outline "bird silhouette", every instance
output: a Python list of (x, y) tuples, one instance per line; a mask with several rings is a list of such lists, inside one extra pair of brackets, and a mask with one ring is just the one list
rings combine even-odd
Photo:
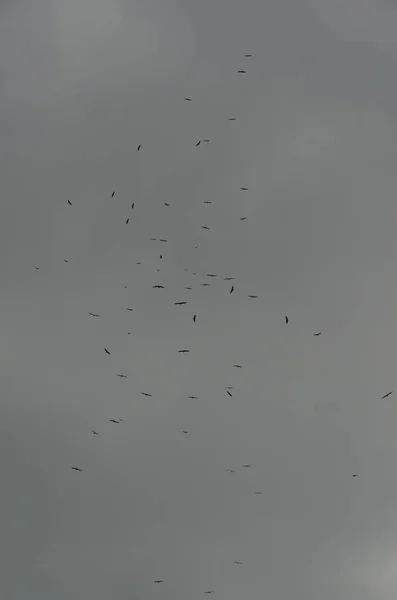
[(72, 206), (72, 204), (70, 200), (68, 199), (67, 201), (70, 206)]
[(118, 377), (123, 378), (127, 378), (127, 376), (123, 374), (117, 374)]
[(119, 420), (111, 419), (108, 420), (113, 423), (119, 424)]
[(137, 148), (137, 152), (138, 151), (141, 149), (142, 145), (140, 143)]
[(193, 322), (196, 322), (196, 319), (197, 315), (195, 315), (197, 314), (193, 315)]
[(388, 397), (392, 394), (394, 390), (393, 390), (389, 392), (388, 393), (381, 397), (381, 399), (384, 399)]
[(111, 355), (111, 354), (108, 350), (107, 348), (104, 348), (105, 353), (109, 355)]
[(230, 288), (229, 294), (233, 293), (234, 289), (234, 285), (232, 285), (231, 290)]
[(289, 319), (288, 316), (285, 316), (285, 321), (287, 325), (289, 323)]
[(316, 337), (322, 335), (322, 332), (319, 332), (317, 333), (312, 334)]
[(141, 394), (147, 397), (152, 397), (152, 394), (143, 392), (141, 392)]
[(92, 432), (93, 434), (98, 436), (99, 435), (98, 432), (97, 432), (94, 430), (92, 430)]
[(70, 468), (73, 470), (77, 471), (82, 472), (82, 469), (77, 467), (71, 466)]
[(95, 313), (89, 312), (88, 314), (94, 317), (100, 317), (100, 315)]
[(111, 197), (112, 199), (115, 195), (115, 191), (113, 191)]
[(187, 301), (182, 301), (178, 302), (174, 302), (174, 305), (186, 305), (187, 303)]

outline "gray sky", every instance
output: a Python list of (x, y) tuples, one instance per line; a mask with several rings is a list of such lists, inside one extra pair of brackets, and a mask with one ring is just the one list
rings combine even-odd
[(3, 0), (0, 6), (0, 99), (2, 210), (0, 237), (2, 398), (0, 419), (1, 503), (0, 597), (10, 600), (179, 600), (204, 598), (204, 591), (215, 590), (214, 600), (335, 600), (394, 600), (397, 581), (397, 406), (397, 394), (379, 399), (396, 385), (397, 162), (397, 4), (389, 0), (222, 0), (199, 2), (176, 0)]

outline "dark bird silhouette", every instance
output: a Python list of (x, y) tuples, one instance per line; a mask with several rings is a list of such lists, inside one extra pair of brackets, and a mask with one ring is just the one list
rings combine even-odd
[(254, 299), (259, 297), (256, 295), (249, 295), (248, 297)]
[(142, 145), (140, 143), (137, 148), (137, 152), (138, 151), (141, 149)]
[(389, 392), (388, 393), (381, 397), (381, 399), (384, 399), (388, 397), (392, 394), (394, 390), (393, 390)]
[(67, 263), (69, 262), (68, 259), (64, 258), (64, 262)]
[(162, 580), (155, 580), (154, 583), (159, 584), (165, 582)]
[(211, 229), (207, 226), (202, 226), (200, 227), (206, 230), (210, 230)]
[(248, 191), (248, 188), (246, 187), (240, 187), (240, 190), (244, 191)]
[(40, 270), (40, 268), (36, 266), (33, 267), (37, 270)]
[(198, 397), (194, 396), (188, 396), (189, 399), (198, 399)]
[(352, 475), (353, 478), (357, 477), (358, 474), (356, 473)]
[(111, 354), (108, 350), (107, 348), (104, 348), (105, 353), (109, 355), (111, 355)]
[(189, 432), (184, 430), (183, 433), (185, 434), (189, 434), (187, 433)]
[(119, 424), (119, 420), (111, 419), (108, 420), (113, 423)]
[(211, 591), (207, 591), (204, 593), (208, 595), (214, 593), (214, 590), (209, 590)]
[(210, 201), (203, 201), (204, 204), (212, 204), (212, 202)]
[(166, 202), (164, 202), (164, 205), (168, 207), (170, 207), (170, 204)]
[(136, 263), (137, 265), (141, 265), (143, 263), (141, 261), (137, 261)]
[(243, 74), (244, 74), (248, 71), (244, 70), (239, 70), (236, 72)]
[(132, 203), (131, 208), (132, 209), (134, 209), (135, 203)]
[(193, 322), (196, 322), (196, 319), (197, 315), (195, 315), (197, 314), (193, 315)]
[(228, 390), (226, 390), (226, 392), (231, 398), (232, 396), (232, 395), (230, 391)]
[(244, 217), (240, 217), (240, 220), (243, 221), (247, 219), (247, 218), (245, 215)]
[(196, 143), (196, 147), (198, 147), (201, 143), (201, 141), (199, 141)]
[(175, 302), (174, 305), (186, 305), (187, 303), (186, 301), (183, 301), (179, 302)]
[(77, 467), (71, 466), (70, 468), (73, 470), (77, 471), (82, 472), (82, 469), (81, 469)]
[(231, 473), (235, 473), (235, 470), (231, 469), (229, 469), (227, 470)]
[(97, 432), (94, 430), (92, 430), (92, 432), (93, 434), (98, 436), (99, 435), (98, 432)]
[(232, 390), (233, 388), (233, 386), (228, 386), (224, 389), (228, 390)]
[(208, 283), (201, 283), (200, 286), (207, 287), (211, 285)]
[(150, 240), (155, 241), (156, 241), (156, 238), (152, 237), (151, 236)]
[(322, 332), (320, 332), (312, 334), (317, 337), (318, 336), (322, 335)]
[(254, 493), (257, 495), (262, 495), (262, 492), (260, 491), (255, 491)]
[(289, 319), (288, 316), (285, 316), (285, 321), (287, 325), (289, 323)]
[(252, 54), (245, 54), (244, 56), (245, 58), (252, 57)]
[(184, 99), (187, 101), (192, 101), (191, 98), (185, 97)]
[(112, 199), (115, 195), (115, 191), (113, 191), (111, 197)]
[(206, 276), (212, 278), (217, 277), (217, 275), (212, 273), (207, 273)]
[(242, 368), (242, 365), (236, 364), (234, 364), (233, 367), (238, 368)]
[(234, 564), (240, 565), (244, 564), (240, 561), (234, 561), (233, 560)]
[(234, 277), (224, 277), (224, 280), (227, 281), (234, 280)]
[(68, 199), (67, 201), (70, 206), (72, 206), (72, 204), (70, 200)]
[(185, 286), (184, 289), (188, 290), (192, 290), (192, 287), (188, 286)]
[(160, 239), (159, 241), (164, 243), (168, 241), (167, 239)]
[(134, 311), (134, 309), (132, 308), (126, 308), (126, 310), (130, 312)]
[(128, 224), (130, 220), (130, 218), (127, 218), (125, 224)]
[(159, 289), (164, 289), (164, 286), (160, 285), (154, 285), (151, 287)]
[(191, 351), (187, 349), (181, 349), (183, 350), (178, 350), (178, 353), (188, 353)]
[(141, 394), (147, 397), (152, 397), (152, 394), (143, 392), (141, 392)]
[(127, 376), (123, 374), (117, 374), (118, 377), (123, 378), (127, 378)]
[(230, 290), (229, 293), (230, 295), (234, 290), (234, 285), (233, 284)]
[(163, 257), (162, 253), (159, 258), (161, 260)]
[(229, 121), (236, 121), (236, 118), (228, 118)]
[(241, 466), (245, 468), (250, 468), (251, 466), (251, 464), (245, 464)]
[(88, 314), (94, 317), (100, 317), (100, 315), (98, 314), (94, 314), (96, 313), (89, 312)]

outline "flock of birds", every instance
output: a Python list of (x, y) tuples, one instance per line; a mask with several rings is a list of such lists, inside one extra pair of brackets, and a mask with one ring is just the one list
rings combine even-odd
[[(228, 396), (232, 397), (233, 386), (226, 386), (225, 391)], [(121, 418), (115, 419), (110, 417), (109, 422), (115, 424), (119, 424), (124, 420)], [(210, 143), (209, 139), (198, 140), (196, 144), (197, 148), (201, 143), (206, 144)], [(70, 469), (77, 472), (82, 472), (81, 467), (69, 465)], [(187, 348), (180, 348), (177, 353), (185, 354), (191, 351)], [(177, 306), (183, 306), (187, 304), (187, 301), (177, 301), (173, 303)], [(218, 277), (216, 273), (206, 273), (206, 276), (210, 279)], [(88, 312), (89, 316), (96, 318), (100, 318), (100, 314), (93, 312)], [(164, 286), (159, 284), (153, 284), (152, 289), (164, 289)], [(381, 399), (385, 399), (391, 395), (394, 390), (392, 390), (383, 395)], [(127, 379), (127, 375), (120, 373), (116, 373), (117, 377)], [(233, 281), (235, 277), (223, 277), (223, 281)], [(229, 294), (233, 293), (235, 289), (234, 282), (229, 289)], [(241, 69), (236, 72), (242, 75), (247, 73), (246, 69)], [(161, 579), (155, 579), (154, 584), (161, 584), (165, 581)], [(152, 397), (152, 394), (142, 391), (141, 394), (146, 397)], [(210, 286), (210, 282), (203, 282), (199, 285), (205, 287)], [(209, 595), (213, 594), (216, 590), (208, 590), (203, 593)], [(210, 231), (210, 227), (202, 224), (201, 229)], [(259, 295), (253, 294), (247, 296), (252, 299), (257, 299)], [(242, 369), (244, 365), (238, 364), (232, 366), (237, 369)], [(323, 332), (319, 331), (312, 334), (316, 337), (321, 336)], [(92, 429), (92, 435), (99, 436), (98, 430)], [(242, 565), (243, 563), (237, 559), (232, 562), (237, 565)], [(157, 240), (163, 243), (167, 243), (168, 239), (160, 238)], [(104, 351), (106, 355), (111, 355), (110, 350), (105, 347)], [(290, 321), (289, 317), (285, 315), (285, 324), (288, 325)], [(243, 464), (241, 468), (250, 468), (252, 464)], [(195, 324), (197, 319), (197, 314), (193, 314), (192, 319)], [(240, 190), (244, 192), (248, 191), (247, 187), (241, 186)], [(252, 54), (246, 54), (243, 56), (247, 59), (252, 58)], [(192, 102), (192, 98), (186, 97), (183, 99), (188, 102)], [(125, 224), (130, 224), (130, 217), (126, 217)], [(111, 192), (111, 200), (115, 197), (116, 191)], [(228, 121), (236, 121), (236, 117), (229, 117)], [(142, 148), (142, 144), (139, 144), (136, 151), (139, 152)], [(255, 491), (255, 495), (262, 495), (262, 491)], [(191, 395), (188, 399), (197, 399), (197, 396)], [(67, 200), (68, 206), (74, 206), (71, 201)], [(183, 289), (190, 290), (194, 289), (190, 286), (187, 286)], [(210, 200), (205, 200), (204, 204), (212, 204)], [(185, 436), (189, 433), (186, 429), (182, 431)], [(235, 473), (235, 470), (228, 468), (229, 473)], [(132, 312), (133, 308), (129, 307), (125, 310)], [(169, 207), (170, 203), (164, 202), (165, 206)], [(132, 203), (131, 210), (134, 209), (135, 203)], [(240, 220), (246, 220), (247, 217), (243, 216)], [(37, 266), (34, 266), (37, 271), (41, 268)], [(151, 237), (152, 242), (158, 239)], [(193, 247), (199, 249), (199, 244)], [(351, 476), (357, 477), (357, 472)], [(135, 264), (142, 264), (140, 260)], [(160, 260), (164, 256), (160, 254)], [(68, 262), (67, 257), (63, 261)]]

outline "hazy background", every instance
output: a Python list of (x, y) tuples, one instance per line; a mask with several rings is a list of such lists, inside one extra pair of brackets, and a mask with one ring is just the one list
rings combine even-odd
[[(335, 600), (395, 600), (397, 580), (397, 393), (380, 400), (396, 384), (397, 324), (397, 2), (361, 0), (137, 0), (2, 0), (0, 7), (0, 165), (1, 189), (0, 250), (0, 353), (1, 375), (0, 454), (0, 596), (6, 600), (179, 600), (204, 598), (204, 591), (214, 590), (213, 600)], [(232, 399), (224, 391), (234, 385)], [(212, 143), (194, 145), (207, 137)]]

